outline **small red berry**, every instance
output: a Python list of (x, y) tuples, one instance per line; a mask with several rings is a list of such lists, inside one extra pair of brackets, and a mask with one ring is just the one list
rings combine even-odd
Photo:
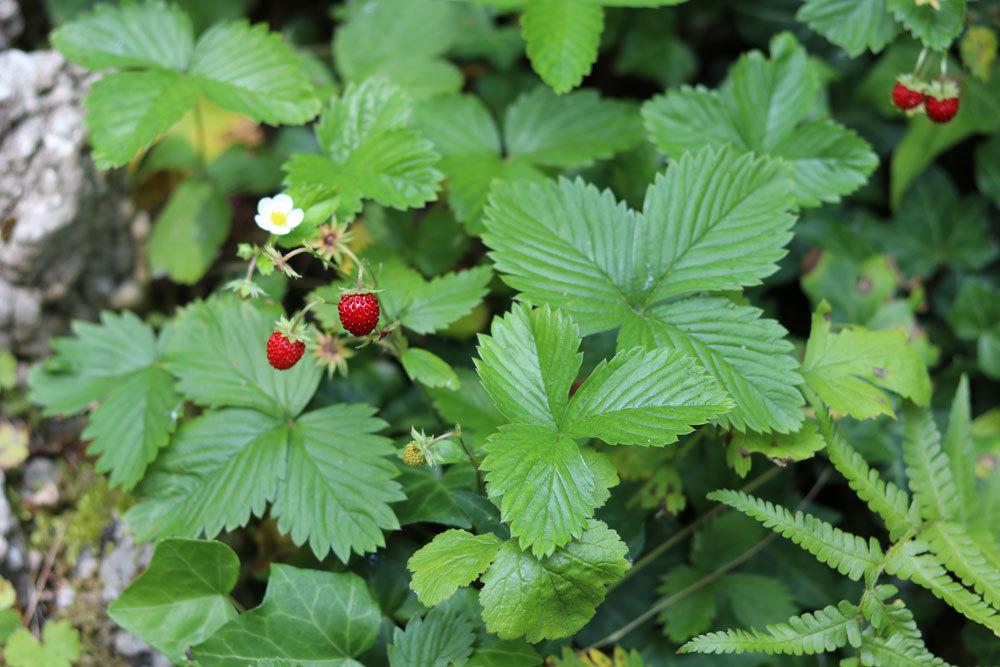
[(278, 331), (274, 331), (267, 342), (266, 352), (269, 363), (277, 370), (285, 370), (291, 368), (300, 360), (305, 350), (305, 343), (301, 341), (291, 341), (284, 335)]
[(895, 106), (902, 110), (908, 110), (916, 107), (925, 100), (925, 94), (918, 90), (913, 89), (901, 82), (897, 82), (893, 88), (892, 93), (892, 100)]
[(937, 123), (947, 123), (956, 115), (959, 109), (959, 99), (957, 96), (953, 97), (943, 98), (928, 96), (926, 100), (926, 112), (928, 117), (933, 121)]
[(342, 295), (338, 307), (339, 315), (344, 328), (354, 336), (365, 336), (371, 333), (377, 325), (380, 313), (380, 306), (377, 298), (371, 293), (346, 293)]

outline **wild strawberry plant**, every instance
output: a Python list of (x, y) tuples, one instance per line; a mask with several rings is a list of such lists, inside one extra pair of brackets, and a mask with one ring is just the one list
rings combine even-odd
[[(675, 653), (836, 654), (845, 664), (898, 665), (991, 660), (1000, 626), (1000, 473), (996, 473), (997, 414), (988, 401), (1000, 373), (994, 265), (1000, 143), (978, 136), (1000, 130), (1000, 90), (989, 9), (959, 0), (807, 0), (793, 13), (782, 3), (725, 3), (710, 7), (670, 0), (358, 0), (334, 10), (333, 71), (312, 46), (243, 20), (224, 19), (197, 32), (184, 8), (160, 2), (98, 6), (55, 29), (51, 42), (70, 60), (103, 73), (86, 99), (93, 157), (104, 168), (128, 166), (135, 183), (158, 170), (181, 176), (155, 221), (147, 255), (158, 277), (197, 288), (182, 300), (78, 324), (31, 375), (31, 397), (50, 415), (86, 414), (85, 440), (99, 470), (134, 499), (124, 518), (135, 537), (156, 543), (150, 565), (108, 609), (113, 620), (182, 665), (496, 665), (673, 665)], [(272, 144), (214, 150), (205, 118), (230, 112), (276, 128)], [(743, 53), (717, 52), (707, 34), (729, 20)], [(942, 439), (934, 413), (954, 393)]]

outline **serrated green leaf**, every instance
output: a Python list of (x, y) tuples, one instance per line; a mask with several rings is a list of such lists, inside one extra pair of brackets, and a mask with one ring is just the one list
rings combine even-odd
[(222, 626), (237, 616), (228, 595), (236, 583), (239, 572), (239, 559), (229, 547), (219, 542), (171, 539), (159, 543), (145, 572), (133, 581), (109, 607), (109, 616), (123, 628), (165, 653), (174, 662), (183, 663), (186, 649), (210, 637)]
[(862, 640), (861, 651), (862, 665), (892, 665), (902, 667), (950, 667), (947, 663), (930, 653), (922, 644), (900, 635), (893, 635), (886, 638), (870, 635), (865, 635)]
[(604, 21), (604, 13), (599, 0), (530, 0), (521, 17), (521, 24), (528, 57), (538, 75), (558, 93), (565, 93), (580, 84), (596, 60)]
[(899, 29), (886, 5), (886, 0), (807, 0), (796, 14), (796, 19), (806, 23), (814, 30), (845, 50), (850, 57), (857, 57), (867, 50), (878, 54), (898, 33)]
[(661, 151), (673, 159), (701, 147), (729, 145), (737, 150), (786, 159), (791, 162), (795, 196), (802, 206), (813, 206), (836, 201), (860, 187), (878, 164), (878, 159), (866, 142), (852, 131), (828, 120), (803, 122), (816, 105), (820, 89), (818, 80), (805, 51), (790, 34), (782, 33), (772, 39), (770, 60), (757, 50), (746, 54), (732, 67), (727, 78), (717, 91), (687, 87), (660, 96), (646, 103), (642, 111), (648, 135)]
[(609, 498), (609, 488), (618, 482), (616, 470), (603, 455), (584, 450), (572, 439), (558, 435), (548, 427), (510, 423), (488, 439), (485, 446), (486, 456), (480, 465), (486, 476), (488, 496), (500, 507), (502, 520), (510, 526), (522, 549), (530, 549), (537, 556), (547, 556), (574, 537), (579, 537), (596, 509)]
[(802, 396), (794, 386), (802, 382), (785, 330), (777, 321), (760, 318), (761, 310), (752, 307), (736, 305), (724, 298), (692, 297), (681, 300), (646, 308), (641, 317), (633, 315), (626, 319), (619, 334), (618, 347), (624, 349), (635, 346), (669, 348), (684, 352), (695, 358), (722, 387), (736, 404), (733, 410), (718, 417), (719, 423), (740, 430), (787, 433), (795, 431), (802, 422)]
[(598, 438), (609, 444), (627, 444), (651, 446), (661, 446), (675, 442), (678, 436), (692, 431), (693, 427), (731, 409), (732, 404), (725, 392), (690, 356), (673, 350), (633, 348), (616, 354), (610, 361), (602, 361), (575, 393), (566, 410), (560, 426), (562, 432), (577, 438)]
[(616, 533), (599, 521), (591, 520), (581, 537), (558, 549), (549, 557), (537, 558), (522, 550), (512, 541), (504, 543), (482, 579), (484, 586), (480, 593), (480, 601), (487, 630), (496, 634), (502, 639), (524, 637), (530, 642), (571, 636), (593, 617), (597, 606), (604, 598), (607, 586), (619, 579), (630, 566), (625, 558), (628, 549)]
[(120, 7), (102, 3), (97, 5), (93, 11), (63, 25), (51, 35), (52, 44), (68, 59), (92, 70), (112, 68), (157, 67), (179, 70), (185, 69), (193, 51), (193, 32), (190, 19), (180, 8), (157, 1), (129, 4)]
[(86, 119), (94, 152), (94, 159), (98, 166), (105, 169), (125, 165), (179, 120), (197, 102), (198, 88), (196, 83), (182, 74), (166, 70), (157, 69), (146, 71), (127, 71), (107, 75), (95, 83), (86, 99), (87, 114)]
[(812, 328), (802, 367), (802, 374), (807, 384), (833, 411), (859, 419), (869, 419), (881, 414), (894, 415), (887, 396), (879, 388), (889, 389), (923, 406), (930, 401), (930, 381), (926, 368), (917, 351), (908, 341), (906, 332), (901, 329), (870, 331), (860, 327), (846, 327), (838, 333), (832, 333), (828, 315), (830, 308), (825, 302), (820, 304), (812, 319)]
[[(663, 626), (663, 633), (673, 642), (680, 643), (709, 629), (717, 612), (716, 598), (718, 589), (712, 583), (691, 591), (666, 608), (659, 612), (657, 619)], [(665, 598), (669, 598), (690, 587), (704, 577), (705, 573), (687, 564), (682, 564), (671, 569), (664, 574), (660, 585), (656, 592)]]
[(166, 271), (173, 281), (191, 285), (200, 280), (211, 265), (228, 233), (232, 211), (227, 198), (210, 182), (191, 179), (184, 182), (173, 194), (154, 224), (148, 248), (152, 268), (157, 271)]
[(408, 348), (401, 356), (400, 360), (404, 368), (411, 379), (428, 387), (443, 387), (454, 391), (459, 389), (460, 382), (454, 370), (443, 360), (429, 351), (417, 348)]
[(500, 540), (492, 534), (474, 535), (462, 530), (449, 530), (438, 535), (429, 543), (414, 553), (407, 563), (407, 567), (413, 574), (411, 586), (423, 604), (433, 606), (450, 597), (458, 588), (469, 584), (483, 573), (492, 561), (501, 545)]
[(712, 653), (721, 654), (751, 652), (798, 655), (831, 652), (849, 643), (855, 647), (861, 644), (860, 609), (846, 601), (841, 601), (838, 605), (792, 617), (784, 623), (770, 625), (762, 630), (730, 630), (710, 633), (697, 637), (679, 648), (679, 653)]
[(530, 309), (522, 304), (516, 304), (506, 316), (493, 319), (490, 336), (480, 335), (476, 366), (484, 387), (501, 413), (511, 421), (540, 426), (553, 431), (560, 423), (569, 400), (569, 391), (582, 363), (582, 355), (578, 352), (579, 338), (574, 322), (562, 313), (547, 307)]
[(429, 392), (433, 400), (435, 408), (444, 420), (450, 423), (460, 423), (463, 434), (470, 432), (477, 441), (483, 439), (494, 432), (498, 427), (506, 421), (503, 415), (499, 412), (474, 371), (459, 367), (456, 371), (461, 383), (461, 391), (453, 391), (442, 388), (431, 389)]
[(48, 621), (42, 630), (42, 640), (41, 644), (27, 628), (20, 627), (9, 637), (3, 652), (3, 656), (10, 667), (70, 667), (80, 656), (81, 643), (78, 631), (72, 627), (69, 620)]
[(810, 458), (824, 447), (824, 441), (818, 432), (814, 422), (809, 421), (804, 423), (800, 431), (789, 434), (763, 434), (755, 432), (735, 433), (727, 446), (727, 462), (741, 477), (745, 477), (751, 466), (751, 454), (762, 454), (775, 463), (781, 466)]
[(926, 541), (932, 553), (965, 584), (971, 587), (989, 603), (1000, 609), (1000, 573), (980, 549), (976, 542), (961, 524), (949, 521), (939, 521), (928, 524), (920, 534), (920, 538)]
[(492, 271), (485, 265), (437, 276), (427, 281), (417, 272), (397, 261), (386, 265), (379, 274), (378, 285), (383, 291), (379, 296), (386, 319), (399, 321), (402, 326), (420, 334), (426, 334), (441, 330), (467, 314), (482, 301), (487, 292), (487, 286), (492, 278)]
[(894, 15), (914, 37), (922, 42), (926, 47), (936, 50), (945, 50), (962, 30), (966, 12), (966, 0), (937, 0), (937, 2), (916, 2), (916, 0), (887, 0), (887, 5)]
[(947, 314), (947, 319), (957, 336), (966, 340), (973, 340), (991, 331), (1000, 321), (1000, 290), (993, 286), (989, 281), (971, 276), (963, 280)]
[(406, 629), (395, 628), (392, 644), (387, 648), (390, 667), (447, 667), (453, 664), (463, 664), (470, 655), (476, 638), (472, 622), (458, 610), (450, 610), (440, 607), (429, 612), (426, 616), (413, 618), (406, 625)]
[(246, 115), (256, 121), (273, 125), (286, 124), (295, 125), (304, 123), (314, 118), (321, 108), (301, 59), (283, 41), (279, 34), (270, 32), (265, 24), (250, 25), (245, 20), (216, 24), (200, 37), (191, 57), (189, 72), (199, 83), (202, 92), (213, 101), (223, 107)]
[(361, 578), (352, 573), (336, 573), (297, 569), (287, 565), (273, 564), (264, 599), (260, 606), (244, 613), (214, 634), (211, 638), (193, 649), (194, 659), (205, 667), (241, 667), (248, 664), (278, 663), (328, 665), (332, 667), (346, 667), (357, 665), (352, 659), (363, 653), (374, 644), (378, 635), (381, 619), (379, 608)]
[(928, 521), (953, 519), (958, 513), (958, 497), (951, 474), (949, 460), (941, 448), (939, 432), (929, 409), (917, 409), (909, 405), (904, 412), (903, 424), (904, 428), (903, 453), (910, 488), (923, 518)]
[(873, 538), (866, 542), (864, 538), (841, 530), (811, 515), (796, 511), (794, 513), (783, 507), (738, 491), (720, 490), (708, 494), (709, 499), (726, 504), (754, 519), (800, 546), (822, 562), (851, 579), (856, 581), (868, 572), (873, 572), (880, 568), (884, 559), (880, 544)]
[(277, 307), (242, 302), (231, 296), (215, 296), (206, 301), (196, 302), (186, 307), (175, 320), (165, 343), (165, 365), (178, 379), (178, 389), (187, 398), (198, 404), (211, 407), (231, 406), (252, 408), (269, 414), (294, 416), (301, 412), (312, 397), (322, 372), (316, 365), (307, 360), (286, 371), (278, 371), (271, 367), (265, 356), (266, 343), (281, 312)]

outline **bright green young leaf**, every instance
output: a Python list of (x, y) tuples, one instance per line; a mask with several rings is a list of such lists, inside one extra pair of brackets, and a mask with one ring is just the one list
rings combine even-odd
[(753, 454), (761, 454), (780, 466), (810, 458), (824, 447), (824, 440), (818, 432), (814, 422), (809, 421), (804, 423), (800, 431), (789, 434), (764, 434), (755, 432), (735, 433), (727, 446), (727, 462), (741, 477), (745, 477), (751, 467)]
[(922, 642), (901, 634), (894, 634), (886, 638), (866, 634), (862, 639), (861, 652), (862, 664), (875, 664), (895, 665), (902, 667), (948, 667), (948, 664), (928, 651)]
[(966, 12), (966, 0), (937, 0), (937, 2), (918, 2), (914, 0), (886, 0), (888, 8), (913, 36), (930, 49), (939, 50), (946, 50), (963, 29)]
[(50, 621), (45, 624), (42, 630), (42, 642), (40, 643), (28, 629), (23, 627), (17, 629), (9, 638), (3, 651), (3, 656), (7, 664), (11, 667), (70, 667), (80, 656), (81, 643), (78, 631), (72, 627), (69, 620)]
[(744, 55), (731, 69), (727, 78), (717, 91), (687, 87), (657, 97), (643, 105), (643, 115), (647, 132), (657, 147), (672, 159), (707, 146), (729, 145), (738, 150), (785, 159), (792, 164), (795, 197), (802, 206), (813, 206), (836, 201), (860, 187), (878, 164), (877, 158), (867, 143), (852, 131), (829, 120), (805, 120), (817, 105), (820, 86), (807, 54), (791, 35), (784, 33), (772, 39), (770, 60), (757, 50)]
[(94, 11), (63, 25), (52, 34), (51, 41), (68, 59), (89, 69), (152, 67), (179, 70), (185, 69), (193, 51), (193, 31), (188, 15), (175, 5), (157, 1), (124, 5), (120, 7), (102, 3), (97, 5)]
[(932, 552), (967, 585), (971, 587), (995, 608), (1000, 608), (1000, 572), (978, 546), (976, 542), (961, 524), (948, 521), (937, 521), (928, 525), (920, 534), (921, 539), (926, 540)]
[[(657, 618), (663, 626), (663, 634), (673, 642), (680, 643), (709, 629), (717, 613), (717, 585), (709, 584), (678, 597), (675, 602), (659, 613)], [(669, 598), (694, 584), (704, 577), (706, 573), (687, 564), (681, 564), (669, 570), (664, 574), (660, 585), (657, 589), (657, 593), (664, 598)]]
[(867, 50), (877, 54), (898, 34), (899, 28), (887, 7), (886, 0), (806, 0), (796, 15), (796, 19), (806, 23), (815, 31), (825, 36), (828, 40), (844, 49), (852, 57), (857, 57)]
[(463, 664), (471, 653), (476, 636), (472, 622), (458, 610), (440, 607), (430, 611), (423, 617), (412, 618), (406, 625), (405, 630), (398, 628), (394, 631), (392, 643), (388, 648), (389, 667), (447, 667), (454, 664)]
[(500, 508), (502, 520), (510, 526), (522, 549), (530, 549), (535, 556), (547, 556), (574, 537), (579, 537), (596, 509), (608, 500), (610, 488), (618, 483), (617, 474), (612, 464), (601, 454), (583, 449), (572, 439), (558, 435), (547, 427), (522, 424), (509, 424), (488, 439), (485, 448), (487, 454), (481, 465), (486, 477), (488, 495)]
[(616, 533), (599, 521), (591, 520), (581, 537), (558, 549), (548, 557), (538, 558), (521, 549), (512, 541), (504, 543), (482, 579), (484, 586), (479, 595), (486, 628), (503, 639), (525, 638), (530, 642), (571, 636), (591, 619), (606, 593), (606, 587), (621, 578), (630, 565), (625, 558), (628, 550)]
[(436, 536), (432, 541), (414, 553), (406, 565), (413, 574), (411, 585), (422, 603), (431, 607), (450, 597), (458, 588), (468, 585), (482, 574), (493, 560), (501, 544), (500, 540), (491, 534), (475, 535), (462, 530), (450, 530)]
[(941, 448), (940, 435), (930, 409), (919, 409), (907, 405), (903, 421), (904, 430), (903, 453), (910, 489), (924, 519), (928, 521), (954, 519), (958, 513), (959, 501), (948, 458)]
[(596, 61), (604, 20), (604, 13), (599, 0), (530, 0), (520, 18), (528, 57), (535, 71), (558, 93), (566, 93), (580, 84)]
[(165, 271), (173, 281), (192, 285), (202, 278), (214, 260), (229, 231), (229, 224), (232, 212), (227, 198), (211, 182), (192, 179), (184, 182), (173, 194), (154, 224), (148, 248), (152, 268), (156, 271)]
[(442, 359), (429, 351), (417, 348), (409, 348), (402, 353), (400, 361), (411, 379), (428, 387), (442, 387), (455, 391), (460, 388), (460, 382), (454, 370)]
[(165, 366), (178, 377), (178, 389), (187, 398), (198, 404), (211, 407), (231, 406), (252, 408), (269, 414), (294, 416), (301, 412), (312, 397), (321, 375), (321, 370), (307, 360), (286, 371), (278, 371), (271, 367), (265, 356), (266, 343), (281, 312), (277, 307), (242, 302), (231, 296), (215, 296), (206, 301), (195, 302), (185, 308), (175, 320), (165, 343)]
[(812, 327), (802, 367), (802, 374), (808, 386), (819, 395), (832, 411), (859, 419), (869, 419), (881, 414), (894, 415), (888, 398), (881, 389), (888, 389), (910, 399), (919, 405), (926, 405), (930, 399), (930, 381), (926, 368), (917, 351), (908, 341), (906, 332), (900, 329), (870, 331), (860, 327), (846, 327), (838, 333), (833, 333), (828, 319), (829, 305), (822, 302), (813, 316)]
[(662, 446), (675, 442), (678, 436), (692, 431), (693, 427), (731, 409), (732, 403), (716, 382), (686, 354), (666, 349), (647, 350), (636, 348), (616, 354), (610, 361), (602, 361), (575, 393), (563, 417), (560, 431), (577, 438), (598, 438), (609, 444), (627, 444), (651, 446)]
[(105, 169), (125, 165), (140, 151), (145, 149), (182, 117), (197, 100), (198, 88), (196, 82), (182, 74), (167, 70), (156, 69), (141, 71), (127, 71), (107, 75), (95, 83), (86, 99), (87, 114), (86, 119), (90, 132), (90, 140), (94, 148), (94, 160), (98, 166)]
[(335, 573), (301, 569), (273, 563), (264, 599), (261, 605), (242, 614), (193, 650), (196, 661), (205, 667), (242, 667), (248, 664), (308, 664), (347, 667), (359, 664), (351, 660), (366, 651), (376, 642), (381, 620), (381, 612), (363, 580), (353, 573)]
[(400, 262), (391, 262), (384, 267), (378, 277), (378, 287), (384, 290), (379, 296), (386, 319), (390, 321), (398, 320), (402, 326), (420, 334), (426, 334), (441, 330), (467, 314), (480, 303), (487, 292), (487, 287), (492, 277), (491, 268), (485, 265), (437, 276), (428, 281), (417, 272)]
[(239, 573), (239, 560), (235, 553), (224, 543), (181, 539), (170, 539), (159, 543), (145, 572), (132, 582), (110, 606), (108, 612), (111, 618), (122, 627), (168, 655), (174, 663), (183, 663), (186, 649), (205, 640), (237, 615), (228, 595), (235, 584)]

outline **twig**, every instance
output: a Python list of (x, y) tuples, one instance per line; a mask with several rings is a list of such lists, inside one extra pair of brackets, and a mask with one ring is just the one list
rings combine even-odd
[(480, 495), (486, 496), (485, 486), (479, 466), (479, 462), (464, 441), (463, 437), (459, 434), (457, 438), (469, 461), (475, 470), (477, 485)]
[(55, 538), (46, 556), (41, 572), (35, 582), (29, 603), (22, 618), (22, 622), (26, 623), (34, 614), (41, 596), (42, 591), (45, 587), (51, 575), (53, 564), (58, 553), (61, 548), (66, 528), (65, 524), (61, 524), (57, 530)]

